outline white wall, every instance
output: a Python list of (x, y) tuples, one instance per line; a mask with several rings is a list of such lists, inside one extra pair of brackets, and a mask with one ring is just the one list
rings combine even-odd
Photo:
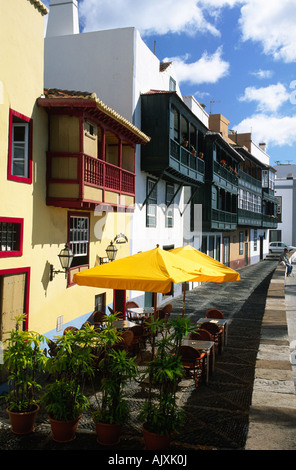
[(293, 199), (295, 197), (293, 187), (294, 189), (294, 180), (289, 180), (285, 179), (281, 180), (277, 179), (275, 181), (275, 194), (282, 197), (282, 222), (278, 224), (278, 228), (277, 229), (282, 231), (282, 241), (287, 244), (295, 245), (295, 239), (293, 242), (293, 214), (294, 210)]

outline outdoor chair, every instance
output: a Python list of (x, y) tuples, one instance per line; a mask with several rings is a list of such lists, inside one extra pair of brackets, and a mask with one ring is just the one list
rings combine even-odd
[(222, 351), (223, 331), (223, 329), (219, 327), (216, 323), (207, 322), (200, 324), (201, 329), (204, 329), (210, 332), (216, 344), (216, 348), (215, 348), (220, 354)]
[(144, 344), (145, 346), (145, 339), (144, 330), (142, 326), (141, 325), (137, 325), (128, 329), (127, 331), (131, 331), (134, 335), (134, 337), (130, 347), (132, 353), (137, 355), (139, 352), (141, 356), (141, 348), (140, 346)]
[(224, 315), (223, 315), (222, 311), (221, 311), (217, 309), (211, 309), (207, 311), (206, 316), (208, 318), (224, 319)]
[(206, 330), (202, 329), (199, 329), (189, 334), (189, 339), (195, 340), (206, 341), (212, 341), (214, 340), (210, 332)]
[(117, 319), (124, 319), (124, 315), (123, 313), (118, 311), (116, 313), (111, 307), (108, 306), (108, 311), (109, 309), (110, 314), (115, 314), (115, 313), (117, 314)]
[(206, 354), (201, 352), (194, 348), (190, 346), (181, 346), (180, 352), (181, 358), (181, 362), (185, 370), (187, 377), (192, 377), (195, 383), (195, 387), (198, 389), (199, 381), (205, 377), (205, 373), (206, 367), (205, 369)]
[(103, 325), (104, 319), (106, 316), (105, 312), (101, 311), (94, 311), (92, 315), (92, 319), (95, 329), (99, 329), (99, 330), (103, 328)]
[(114, 346), (114, 349), (118, 349), (127, 351), (128, 352), (130, 351), (134, 338), (134, 334), (131, 328), (120, 333), (121, 338), (122, 340)]
[(126, 304), (126, 309), (133, 308), (139, 308), (139, 306), (136, 302), (132, 301), (127, 301)]
[(73, 332), (78, 331), (78, 328), (77, 328), (73, 326), (69, 326), (65, 328), (63, 334), (66, 334), (67, 332), (71, 332), (75, 333)]

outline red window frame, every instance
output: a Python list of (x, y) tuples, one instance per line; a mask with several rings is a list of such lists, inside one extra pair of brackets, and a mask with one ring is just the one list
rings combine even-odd
[(67, 230), (68, 231), (67, 240), (68, 245), (70, 248), (70, 218), (73, 217), (79, 217), (88, 218), (88, 227), (89, 233), (88, 248), (88, 252), (87, 256), (88, 258), (88, 262), (87, 264), (83, 264), (70, 268), (72, 267), (69, 268), (67, 278), (67, 287), (71, 287), (77, 284), (70, 280), (71, 278), (71, 271), (75, 269), (79, 271), (84, 269), (88, 269), (89, 267), (90, 244), (90, 213), (88, 212), (83, 212), (69, 211), (68, 213)]
[[(32, 148), (33, 126), (33, 119), (26, 116), (10, 108), (9, 119), (9, 135), (8, 158), (8, 179), (12, 181), (21, 182), (29, 184), (32, 184), (32, 171), (33, 167), (32, 156)], [(14, 175), (12, 172), (12, 149), (13, 127), (13, 118), (16, 117), (29, 124), (29, 131), (28, 140), (29, 138), (28, 147), (28, 177)]]
[[(0, 258), (7, 257), (19, 257), (23, 255), (23, 235), (24, 219), (20, 218), (0, 217), (0, 222), (8, 223), (19, 224), (19, 233), (18, 231), (19, 246), (17, 250), (9, 251), (0, 251)], [(1, 244), (1, 239), (0, 242)]]

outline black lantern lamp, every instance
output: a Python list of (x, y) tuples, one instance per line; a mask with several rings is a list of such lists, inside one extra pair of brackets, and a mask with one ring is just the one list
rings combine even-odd
[(118, 249), (117, 249), (115, 245), (113, 245), (112, 239), (111, 241), (107, 248), (106, 249), (106, 253), (109, 261), (114, 261), (116, 257)]
[(71, 266), (73, 258), (73, 254), (67, 244), (65, 244), (65, 246), (60, 252), (58, 256), (60, 260), (60, 261), (63, 271), (58, 270), (54, 270), (54, 266), (50, 264), (50, 281), (52, 281), (55, 274), (62, 273), (64, 273), (66, 278), (67, 276), (67, 272), (68, 270)]

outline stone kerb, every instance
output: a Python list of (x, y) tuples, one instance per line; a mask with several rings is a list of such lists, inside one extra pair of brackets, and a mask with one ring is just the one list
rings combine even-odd
[(249, 430), (245, 450), (296, 450), (295, 438), (296, 426), (296, 397), (291, 364), (285, 301), (285, 266), (278, 265), (271, 280), (267, 295), (264, 315), (262, 323), (260, 344), (257, 356), (253, 392), (249, 418)]

